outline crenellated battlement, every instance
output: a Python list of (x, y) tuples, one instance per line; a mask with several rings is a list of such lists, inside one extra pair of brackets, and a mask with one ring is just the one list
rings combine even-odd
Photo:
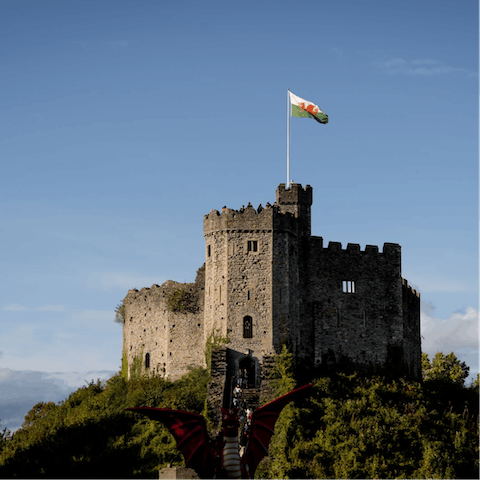
[[(323, 247), (323, 238), (321, 243), (323, 250), (330, 252), (339, 252), (351, 254), (368, 255), (400, 255), (401, 251), (401, 247), (399, 244), (389, 243), (384, 243), (382, 252), (380, 252), (378, 246), (368, 245), (367, 244), (364, 250), (362, 250), (359, 244), (348, 243), (346, 248), (342, 250), (342, 243), (340, 242), (330, 241), (326, 247)], [(311, 237), (316, 239), (322, 237)]]
[[(205, 366), (205, 347), (214, 336), (227, 339), (226, 357), (222, 368), (230, 382), (235, 382), (240, 370), (248, 369), (248, 376), (258, 386), (264, 377), (265, 360), (280, 352), (283, 344), (289, 344), (299, 365), (315, 368), (339, 362), (346, 358), (366, 368), (373, 365), (390, 365), (397, 360), (404, 371), (417, 378), (421, 375), (420, 315), (420, 295), (401, 275), (401, 248), (399, 244), (386, 242), (382, 246), (366, 245), (363, 249), (358, 243), (325, 242), (321, 236), (311, 236), (311, 210), (313, 191), (311, 186), (279, 184), (274, 203), (267, 203), (256, 208), (250, 203), (238, 209), (224, 207), (204, 215), (205, 263), (198, 271), (195, 283), (183, 284), (169, 280), (161, 285), (129, 290), (125, 298), (124, 347), (130, 369), (142, 358), (144, 371), (162, 375), (174, 379), (196, 366)], [(392, 358), (392, 352), (401, 351), (402, 355)]]
[(211, 210), (209, 214), (204, 215), (204, 234), (207, 235), (214, 232), (227, 231), (249, 231), (256, 230), (271, 231), (274, 229), (295, 229), (299, 221), (292, 212), (282, 212), (277, 204), (271, 205), (268, 201), (264, 207), (260, 204), (256, 210), (250, 203), (246, 207), (242, 206), (239, 210), (223, 207), (221, 211), (215, 210)]
[(418, 298), (420, 298), (420, 292), (416, 291), (414, 288), (409, 285), (407, 280), (404, 278), (402, 278), (402, 286), (404, 290), (409, 292), (413, 295)]

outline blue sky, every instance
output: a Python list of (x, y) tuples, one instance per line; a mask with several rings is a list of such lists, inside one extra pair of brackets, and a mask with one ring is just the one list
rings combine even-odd
[(291, 179), (313, 187), (312, 232), (328, 241), (377, 245), (392, 241), (402, 245), (402, 275), (421, 292), (423, 350), (430, 354), (453, 351), (478, 372), (478, 5), (474, 0), (357, 1), (239, 2), (209, 1), (45, 1), (3, 0), (0, 6), (0, 39), (2, 63), (0, 116), (1, 214), (0, 375), (0, 423), (11, 429), (19, 427), (27, 410), (39, 400), (57, 401), (91, 378), (107, 378), (120, 368), (122, 328), (113, 322), (114, 310), (129, 290), (167, 281), (192, 281), (204, 260), (203, 215), (216, 208), (273, 203), (277, 185), (286, 181), (286, 89), (319, 105), (329, 116), (329, 125), (293, 118), (291, 124)]

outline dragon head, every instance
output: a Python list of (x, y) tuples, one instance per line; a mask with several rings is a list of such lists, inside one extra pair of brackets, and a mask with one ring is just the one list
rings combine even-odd
[(239, 422), (238, 418), (238, 414), (239, 408), (222, 408), (222, 427), (224, 436), (228, 436), (229, 437), (238, 435)]

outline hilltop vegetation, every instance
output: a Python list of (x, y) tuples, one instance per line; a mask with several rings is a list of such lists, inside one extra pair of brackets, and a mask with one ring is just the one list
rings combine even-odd
[[(358, 373), (332, 373), (316, 378), (312, 397), (286, 407), (278, 420), (270, 451), (257, 470), (256, 478), (478, 478), (478, 381), (468, 388), (463, 384), (469, 369), (454, 358), (440, 354), (435, 362), (424, 357), (424, 373), (429, 372), (429, 379), (421, 383), (379, 376), (363, 376)], [(38, 404), (26, 415), (24, 425), (12, 436), (5, 431), (0, 438), (0, 477), (37, 478), (158, 478), (158, 469), (169, 465), (183, 465), (183, 457), (177, 450), (173, 438), (161, 424), (123, 410), (132, 406), (159, 406), (201, 413), (204, 409), (209, 375), (205, 369), (197, 369), (173, 383), (157, 378), (138, 378), (128, 381), (119, 373), (106, 382), (93, 382), (71, 394), (66, 400), (57, 405), (52, 402)], [(272, 381), (272, 398), (294, 388), (296, 383), (292, 356), (285, 350), (278, 358)]]
[(107, 381), (92, 383), (79, 389), (58, 405), (52, 402), (36, 404), (26, 416), (24, 424), (11, 438), (4, 438), (0, 455), (0, 478), (36, 478), (158, 478), (158, 469), (168, 465), (183, 465), (183, 456), (177, 451), (174, 439), (161, 424), (125, 411), (128, 406), (158, 406), (201, 413), (204, 407), (209, 376), (205, 369), (196, 369), (175, 383), (158, 378), (139, 378), (128, 381), (119, 373)]

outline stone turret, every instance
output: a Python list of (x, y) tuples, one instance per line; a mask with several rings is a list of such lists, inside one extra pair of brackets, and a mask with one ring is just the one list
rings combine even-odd
[[(340, 242), (330, 242), (325, 247), (322, 237), (311, 236), (311, 210), (313, 192), (310, 186), (280, 184), (276, 191), (276, 202), (255, 208), (250, 204), (238, 210), (223, 207), (221, 211), (213, 210), (204, 217), (205, 269), (200, 269), (195, 284), (170, 284), (129, 292), (125, 300), (124, 347), (130, 368), (140, 356), (146, 370), (176, 378), (193, 366), (206, 364), (202, 354), (211, 335), (228, 339), (224, 357), (225, 365), (215, 367), (217, 372), (224, 372), (228, 391), (241, 370), (247, 370), (252, 389), (261, 386), (272, 357), (281, 351), (282, 343), (289, 346), (299, 364), (314, 366), (337, 363), (344, 358), (369, 368), (372, 364), (389, 365), (395, 360), (404, 371), (420, 379), (421, 369), (420, 321), (420, 297), (401, 276), (401, 246), (394, 243), (385, 243), (381, 253), (377, 246), (367, 245), (363, 251), (358, 244), (349, 243), (344, 250)], [(171, 298), (180, 288), (189, 299), (188, 308), (172, 309)]]

